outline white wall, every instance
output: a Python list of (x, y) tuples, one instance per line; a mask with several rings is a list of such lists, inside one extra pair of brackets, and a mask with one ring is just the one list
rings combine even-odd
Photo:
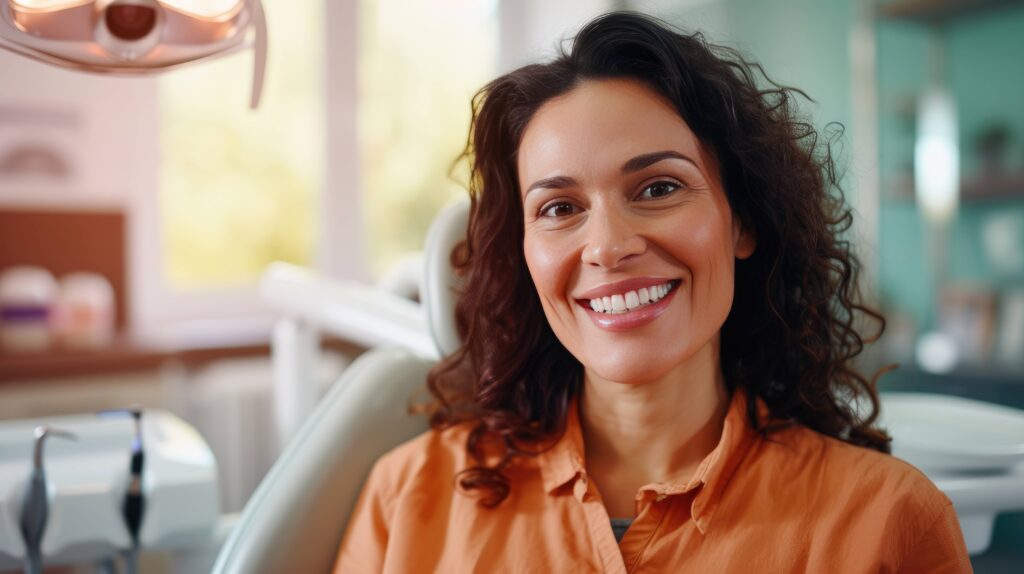
[[(0, 145), (13, 139), (51, 137), (58, 146), (69, 148), (73, 173), (67, 182), (49, 183), (45, 180), (0, 180), (0, 205), (46, 206), (76, 208), (124, 206), (138, 194), (156, 193), (158, 157), (158, 116), (156, 80), (152, 78), (114, 77), (89, 75), (44, 64), (0, 50), (0, 111)], [(71, 120), (68, 128), (50, 129), (30, 120), (35, 114), (46, 115), (55, 114)]]
[(579, 0), (554, 2), (547, 0), (502, 0), (500, 6), (500, 23), (501, 31), (499, 65), (499, 73), (504, 73), (524, 65), (546, 60), (553, 57), (560, 42), (571, 37), (593, 17), (613, 9), (615, 2), (611, 0)]

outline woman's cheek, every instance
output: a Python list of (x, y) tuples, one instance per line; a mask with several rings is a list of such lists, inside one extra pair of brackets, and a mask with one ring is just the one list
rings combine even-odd
[(542, 234), (536, 234), (541, 236), (527, 237), (524, 241), (524, 252), (528, 266), (535, 275), (542, 275), (534, 277), (535, 282), (546, 279), (552, 272), (557, 272), (559, 267), (565, 264), (564, 247), (563, 242), (551, 237), (547, 237)]

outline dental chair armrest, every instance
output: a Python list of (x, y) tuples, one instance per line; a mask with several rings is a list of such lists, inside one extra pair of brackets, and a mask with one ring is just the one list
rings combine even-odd
[(429, 334), (424, 313), (420, 305), (404, 297), (355, 281), (328, 279), (299, 266), (278, 262), (269, 266), (261, 279), (260, 292), (264, 299), (287, 316), (300, 319), (319, 330), (367, 347), (386, 346), (398, 346), (408, 349), (418, 356), (431, 359), (438, 358), (438, 350)]

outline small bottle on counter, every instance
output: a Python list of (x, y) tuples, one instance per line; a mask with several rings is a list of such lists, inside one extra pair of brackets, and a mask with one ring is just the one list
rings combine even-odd
[(76, 348), (96, 348), (108, 345), (113, 341), (115, 330), (115, 304), (114, 289), (106, 278), (96, 273), (86, 272), (78, 272), (65, 275), (61, 279), (54, 306), (53, 327), (60, 342), (66, 346)]
[(7, 350), (17, 352), (36, 352), (45, 350), (51, 346), (53, 338), (50, 323), (54, 303), (58, 289), (57, 282), (50, 272), (40, 267), (32, 266), (15, 266), (0, 272), (0, 345)]

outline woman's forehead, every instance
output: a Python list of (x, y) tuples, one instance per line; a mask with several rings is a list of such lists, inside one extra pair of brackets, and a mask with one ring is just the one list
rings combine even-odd
[(675, 151), (690, 158), (703, 169), (705, 160), (700, 142), (669, 101), (639, 81), (624, 79), (587, 80), (571, 91), (542, 105), (526, 126), (517, 156), (520, 185), (528, 185), (528, 180), (562, 174), (566, 172), (590, 173), (599, 166), (616, 166), (638, 155), (662, 151)]

